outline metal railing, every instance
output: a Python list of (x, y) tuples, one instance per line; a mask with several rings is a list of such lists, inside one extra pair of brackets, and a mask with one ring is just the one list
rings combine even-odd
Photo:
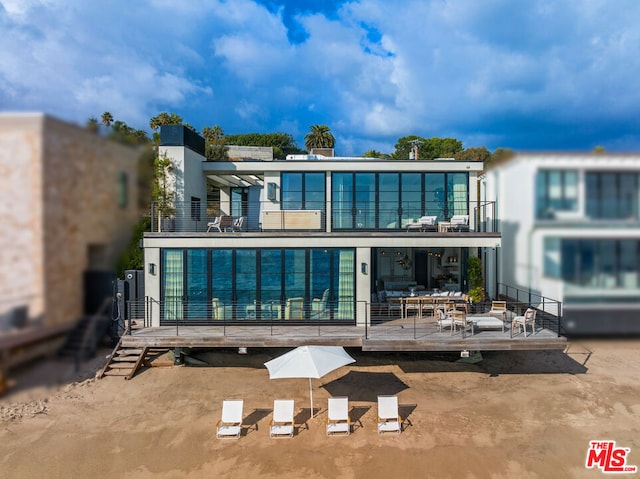
[(528, 308), (532, 308), (536, 310), (536, 323), (547, 329), (554, 331), (559, 336), (563, 334), (562, 323), (562, 302), (542, 295), (530, 290), (525, 290), (512, 286), (501, 283), (497, 283), (497, 299), (501, 299), (506, 300), (508, 309), (519, 315), (523, 313)]
[[(456, 201), (438, 202), (383, 202), (371, 203), (335, 202), (327, 201), (321, 204), (299, 206), (299, 209), (281, 209), (281, 204), (270, 202), (218, 202), (203, 203), (198, 202), (173, 202), (171, 206), (162, 208), (157, 204), (151, 204), (151, 232), (205, 232), (214, 233), (234, 231), (239, 232), (318, 231), (342, 232), (365, 231), (412, 233), (419, 232), (429, 233), (442, 232), (498, 232), (495, 202)], [(416, 227), (423, 216), (435, 216), (435, 224), (422, 227)], [(468, 223), (463, 225), (451, 224), (451, 218), (460, 215), (467, 217)], [(238, 226), (235, 221), (241, 218), (243, 222)]]
[[(491, 301), (471, 304), (461, 301), (445, 303), (434, 303), (432, 313), (423, 315), (416, 310), (396, 308), (390, 302), (344, 301), (320, 301), (304, 302), (302, 298), (292, 298), (286, 302), (272, 301), (258, 303), (253, 301), (224, 303), (216, 300), (210, 302), (196, 301), (159, 301), (148, 298), (142, 301), (127, 301), (127, 308), (131, 311), (138, 311), (147, 328), (155, 324), (166, 327), (174, 327), (176, 337), (184, 333), (185, 329), (199, 326), (216, 327), (222, 336), (227, 336), (229, 328), (237, 326), (248, 326), (247, 332), (256, 331), (253, 327), (268, 328), (271, 335), (280, 334), (283, 327), (305, 327), (305, 333), (320, 336), (325, 333), (340, 334), (341, 329), (349, 334), (367, 339), (425, 339), (429, 337), (444, 339), (450, 335), (449, 329), (443, 331), (438, 325), (435, 315), (435, 309), (456, 309), (464, 312), (469, 317), (486, 315), (491, 308)], [(549, 330), (561, 336), (561, 317), (553, 313), (560, 310), (560, 303), (543, 297), (540, 303), (513, 300), (507, 300), (507, 309), (511, 312), (506, 319), (504, 330), (505, 337), (510, 337), (510, 320), (516, 315), (521, 315), (529, 306), (537, 309), (536, 327)], [(517, 288), (510, 288), (511, 293)]]

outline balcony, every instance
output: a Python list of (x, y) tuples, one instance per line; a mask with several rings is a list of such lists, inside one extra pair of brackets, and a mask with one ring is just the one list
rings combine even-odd
[[(151, 233), (196, 233), (219, 234), (232, 232), (241, 233), (315, 232), (336, 234), (345, 233), (377, 233), (410, 235), (499, 233), (494, 202), (452, 201), (433, 203), (403, 203), (400, 207), (397, 202), (388, 204), (382, 203), (357, 205), (329, 202), (294, 208), (282, 209), (271, 201), (249, 202), (215, 202), (205, 203), (195, 202), (174, 202), (171, 206), (162, 208), (156, 204), (151, 205), (150, 214), (153, 219), (151, 223)], [(433, 222), (421, 222), (422, 217), (433, 217)]]

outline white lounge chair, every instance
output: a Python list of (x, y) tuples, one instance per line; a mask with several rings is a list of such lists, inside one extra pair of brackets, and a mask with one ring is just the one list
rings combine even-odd
[(378, 417), (377, 422), (378, 434), (383, 434), (389, 432), (393, 432), (399, 434), (401, 433), (402, 425), (402, 420), (398, 412), (398, 401), (397, 396), (378, 396)]
[(326, 426), (326, 432), (327, 436), (342, 435), (348, 436), (351, 431), (351, 422), (348, 413), (348, 397), (330, 397), (328, 400), (328, 414)]
[(207, 233), (211, 231), (211, 229), (216, 229), (220, 232), (222, 231), (220, 227), (221, 217), (219, 216), (214, 218), (212, 222), (208, 222), (207, 224), (208, 228), (207, 229)]
[(243, 413), (243, 400), (223, 400), (222, 416), (216, 425), (216, 437), (219, 439), (237, 439), (240, 437), (242, 429)]
[(512, 328), (511, 333), (513, 337), (513, 330), (517, 327), (519, 331), (521, 327), (524, 331), (524, 336), (527, 337), (527, 325), (531, 325), (531, 335), (535, 334), (535, 324), (536, 310), (532, 308), (528, 308), (522, 316), (515, 316), (513, 319), (511, 324)]
[(282, 438), (293, 437), (294, 433), (294, 400), (274, 400), (274, 404), (273, 417), (270, 423), (270, 437), (275, 438)]
[(469, 231), (469, 215), (453, 215), (450, 220), (450, 229), (453, 231)]
[(434, 231), (437, 229), (437, 216), (422, 216), (416, 222), (407, 224), (407, 231), (416, 229), (420, 231), (425, 231), (429, 230)]

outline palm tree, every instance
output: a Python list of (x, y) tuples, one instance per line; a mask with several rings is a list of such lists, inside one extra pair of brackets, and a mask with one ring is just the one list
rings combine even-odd
[(114, 120), (114, 119), (111, 113), (107, 111), (105, 111), (102, 115), (101, 120), (103, 125), (107, 127), (109, 127)]
[(308, 151), (315, 148), (333, 148), (335, 143), (335, 139), (328, 126), (315, 124), (310, 127), (310, 132), (305, 135), (305, 146)]

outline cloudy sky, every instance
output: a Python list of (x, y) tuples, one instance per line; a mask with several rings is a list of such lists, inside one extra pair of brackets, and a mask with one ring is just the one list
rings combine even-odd
[(198, 129), (219, 124), (227, 134), (290, 132), (301, 147), (310, 124), (328, 124), (336, 138), (336, 153), (356, 156), (370, 149), (391, 153), (398, 137), (414, 134), (425, 137), (456, 137), (466, 146), (508, 147), (520, 150), (588, 150), (599, 144), (612, 151), (640, 151), (640, 0), (363, 0), (359, 1), (313, 0), (101, 0), (0, 0), (0, 111), (41, 111), (80, 124), (106, 110), (135, 128), (148, 129), (148, 119), (162, 111), (176, 112)]

